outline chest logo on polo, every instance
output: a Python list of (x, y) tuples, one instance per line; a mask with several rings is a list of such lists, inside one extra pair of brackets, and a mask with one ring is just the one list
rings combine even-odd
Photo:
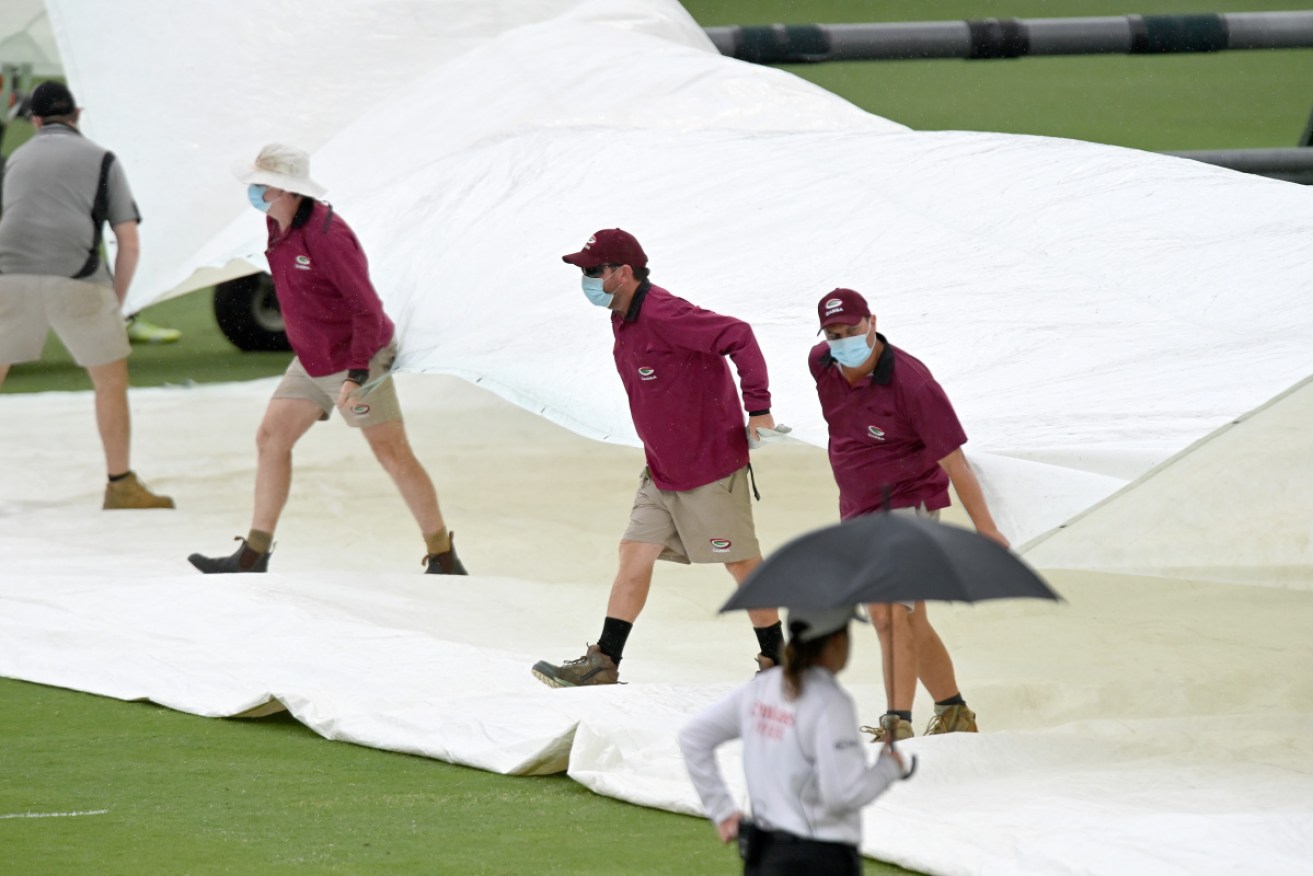
[(637, 372), (641, 380), (648, 381), (657, 379), (655, 369), (648, 367), (639, 367)]
[(875, 425), (868, 426), (868, 435), (872, 438), (878, 441), (882, 441), (886, 440), (885, 432)]
[(295, 268), (299, 270), (309, 271), (311, 268), (311, 261), (309, 257), (304, 255), (297, 255), (295, 258)]
[(729, 551), (732, 546), (732, 541), (728, 539), (718, 538), (713, 538), (709, 540), (710, 546), (713, 553), (725, 553)]

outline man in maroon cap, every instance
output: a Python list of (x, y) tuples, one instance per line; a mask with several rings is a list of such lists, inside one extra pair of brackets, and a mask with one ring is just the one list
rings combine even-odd
[[(613, 353), (647, 462), (619, 550), (620, 558), (600, 638), (583, 657), (557, 665), (540, 660), (533, 668), (534, 675), (550, 686), (563, 687), (617, 683), (619, 663), (629, 634), (646, 601), (656, 560), (723, 564), (739, 584), (761, 561), (749, 497), (748, 442), (737, 391), (725, 357), (733, 360), (738, 372), (748, 429), (773, 428), (766, 365), (750, 326), (739, 320), (702, 309), (650, 283), (646, 255), (634, 237), (621, 229), (605, 229), (591, 236), (581, 251), (564, 256), (563, 261), (581, 268), (583, 291), (591, 303), (609, 309), (615, 342)], [(759, 642), (758, 666), (765, 669), (781, 662), (783, 638), (777, 611), (769, 609), (749, 612)]]
[[(829, 430), (829, 457), (840, 494), (840, 514), (843, 519), (887, 510), (934, 518), (950, 503), (947, 486), (951, 483), (978, 532), (1008, 547), (991, 515), (979, 483), (962, 450), (967, 438), (947, 397), (924, 363), (890, 344), (876, 329), (876, 319), (861, 294), (841, 287), (822, 297), (817, 310), (826, 340), (810, 350), (809, 363)], [(888, 710), (876, 728), (866, 727), (880, 742), (892, 733), (897, 740), (913, 736), (911, 710), (918, 676), (935, 700), (935, 715), (925, 733), (976, 732), (975, 716), (962, 698), (948, 651), (929, 622), (923, 602), (869, 605), (886, 663), (893, 657), (893, 690), (887, 690)]]

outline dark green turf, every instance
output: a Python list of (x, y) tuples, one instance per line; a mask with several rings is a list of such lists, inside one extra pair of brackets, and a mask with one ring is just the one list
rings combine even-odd
[[(421, 758), (328, 742), (285, 715), (253, 720), (217, 720), (186, 715), (149, 704), (128, 703), (10, 680), (0, 680), (0, 873), (30, 876), (77, 874), (412, 873), (511, 874), (666, 874), (688, 876), (733, 872), (737, 853), (718, 844), (707, 821), (628, 805), (593, 794), (564, 776), (524, 778), (505, 777)], [(36, 818), (4, 816), (100, 811), (106, 814)], [(902, 874), (901, 869), (870, 863), (867, 874)]]

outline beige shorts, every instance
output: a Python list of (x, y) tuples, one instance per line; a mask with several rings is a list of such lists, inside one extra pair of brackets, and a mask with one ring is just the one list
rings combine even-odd
[[(912, 515), (937, 521), (940, 517), (940, 510), (928, 510), (923, 504), (917, 506), (894, 509), (890, 512), (895, 514)], [(910, 613), (915, 611), (916, 606), (916, 602), (899, 602), (898, 604), (904, 606)]]
[[(337, 403), (347, 370), (321, 377), (310, 377), (298, 359), (294, 357), (273, 395), (274, 399), (298, 399), (313, 402), (322, 409), (321, 421), (328, 420)], [(402, 415), (394, 381), (389, 376), (351, 404), (350, 411), (344, 418), (350, 427), (368, 427), (400, 419)], [(369, 363), (370, 381), (386, 372), (396, 358), (396, 346), (395, 342), (375, 353)]]
[(623, 540), (666, 545), (660, 559), (684, 563), (729, 563), (750, 559), (761, 554), (752, 517), (751, 493), (746, 467), (724, 478), (688, 491), (668, 491), (657, 488), (644, 469)]
[(131, 350), (119, 303), (110, 285), (54, 276), (14, 274), (0, 274), (0, 364), (12, 364), (39, 360), (49, 331), (55, 332), (78, 365), (84, 368), (95, 367), (126, 358)]

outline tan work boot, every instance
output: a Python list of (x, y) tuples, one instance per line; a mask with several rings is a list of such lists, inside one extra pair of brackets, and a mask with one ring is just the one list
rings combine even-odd
[(975, 713), (964, 704), (947, 706), (935, 706), (935, 715), (931, 718), (924, 735), (936, 735), (957, 732), (978, 732)]
[(103, 510), (124, 509), (132, 509), (175, 508), (175, 503), (171, 497), (158, 495), (152, 492), (147, 486), (143, 484), (135, 473), (129, 471), (126, 476), (118, 480), (107, 483), (105, 492)]
[(609, 656), (602, 652), (596, 643), (588, 647), (586, 653), (583, 657), (567, 661), (559, 666), (543, 661), (536, 663), (532, 669), (533, 675), (546, 684), (552, 687), (570, 687), (615, 684), (619, 682), (617, 665)]
[(871, 743), (884, 743), (892, 731), (894, 741), (901, 741), (914, 736), (914, 728), (910, 722), (896, 715), (887, 714), (882, 716), (878, 726), (860, 726), (861, 731), (872, 735)]
[(759, 653), (754, 659), (758, 666), (757, 675), (768, 670), (774, 668), (778, 665), (774, 660), (763, 653)]

